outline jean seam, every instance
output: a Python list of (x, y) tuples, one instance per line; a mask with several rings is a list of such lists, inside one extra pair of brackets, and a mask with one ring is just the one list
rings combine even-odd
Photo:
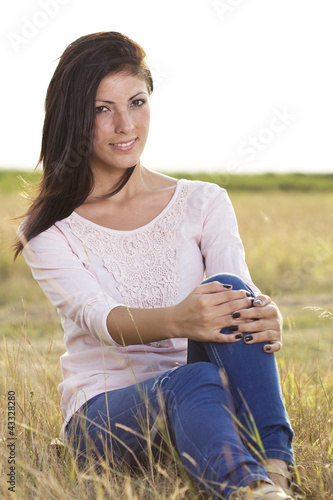
[(220, 357), (216, 348), (215, 344), (211, 343), (210, 342), (210, 346), (212, 350), (215, 360), (217, 363), (219, 367), (224, 368), (223, 363)]
[[(210, 345), (212, 352), (212, 353), (219, 368), (222, 368), (227, 378), (227, 374), (222, 361), (219, 355), (215, 345), (214, 343), (210, 343), (209, 345)], [(235, 401), (236, 401), (235, 396), (235, 394), (231, 385), (228, 379), (228, 388), (230, 391), (234, 400)], [(237, 410), (236, 413), (237, 415)]]

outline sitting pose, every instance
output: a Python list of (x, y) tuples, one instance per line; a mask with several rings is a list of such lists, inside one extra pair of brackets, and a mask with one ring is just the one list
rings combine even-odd
[[(238, 499), (298, 499), (293, 477), (292, 429), (284, 406), (274, 353), (281, 348), (282, 319), (277, 306), (253, 284), (248, 271), (233, 209), (225, 189), (211, 183), (172, 178), (144, 167), (140, 160), (148, 135), (153, 82), (142, 47), (120, 33), (106, 32), (81, 37), (67, 47), (60, 60), (48, 88), (40, 161), (44, 168), (39, 193), (29, 209), (19, 231), (15, 254), (22, 252), (35, 278), (59, 313), (62, 323), (67, 351), (61, 358), (63, 381), (59, 384), (64, 421), (62, 436), (84, 460), (88, 457), (125, 463), (132, 467), (167, 447), (167, 435), (189, 473), (213, 498)], [(178, 123), (169, 139), (181, 141), (181, 120), (178, 116)]]

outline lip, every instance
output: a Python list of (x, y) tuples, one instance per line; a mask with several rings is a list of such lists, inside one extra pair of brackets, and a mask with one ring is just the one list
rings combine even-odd
[(109, 144), (112, 148), (117, 150), (126, 152), (129, 151), (134, 148), (138, 140), (138, 138), (134, 138), (136, 139), (132, 139), (132, 140), (115, 143), (111, 143)]

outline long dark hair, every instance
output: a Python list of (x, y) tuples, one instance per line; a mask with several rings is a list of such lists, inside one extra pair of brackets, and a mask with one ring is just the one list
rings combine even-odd
[[(45, 116), (40, 157), (38, 163), (43, 165), (43, 173), (37, 196), (25, 215), (22, 235), (15, 244), (15, 258), (20, 254), (25, 243), (50, 227), (56, 222), (69, 216), (76, 208), (82, 204), (93, 189), (93, 177), (89, 162), (89, 156), (91, 152), (95, 120), (95, 101), (97, 89), (102, 79), (109, 74), (127, 71), (131, 74), (139, 76), (146, 81), (149, 93), (153, 92), (153, 82), (151, 73), (145, 61), (146, 54), (140, 45), (122, 34), (115, 32), (102, 32), (81, 37), (67, 47), (60, 59), (47, 91), (45, 103)], [(115, 195), (128, 181), (135, 167), (134, 166), (125, 170), (123, 177), (107, 196)]]

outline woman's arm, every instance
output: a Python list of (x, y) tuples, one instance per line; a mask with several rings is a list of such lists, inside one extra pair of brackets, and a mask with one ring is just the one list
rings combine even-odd
[(105, 344), (115, 344), (108, 332), (106, 324), (107, 316), (114, 307), (123, 306), (123, 302), (114, 299), (111, 295), (107, 293), (103, 286), (94, 274), (94, 269), (89, 269), (77, 255), (63, 231), (55, 225), (32, 239), (24, 246), (23, 253), (25, 259), (31, 270), (33, 276), (50, 301), (58, 310), (62, 317), (68, 319), (67, 323), (69, 330), (73, 327), (80, 330), (84, 333), (88, 333), (94, 338)]
[(125, 345), (146, 343), (173, 338), (188, 338), (195, 341), (228, 343), (237, 341), (243, 338), (237, 334), (227, 335), (220, 333), (220, 329), (233, 325), (234, 321), (232, 314), (235, 310), (241, 310), (250, 307), (251, 299), (248, 292), (244, 290), (230, 290), (217, 281), (197, 286), (182, 302), (176, 305), (162, 308), (148, 309), (117, 307), (110, 312), (107, 319), (107, 325), (110, 335), (117, 343)]

